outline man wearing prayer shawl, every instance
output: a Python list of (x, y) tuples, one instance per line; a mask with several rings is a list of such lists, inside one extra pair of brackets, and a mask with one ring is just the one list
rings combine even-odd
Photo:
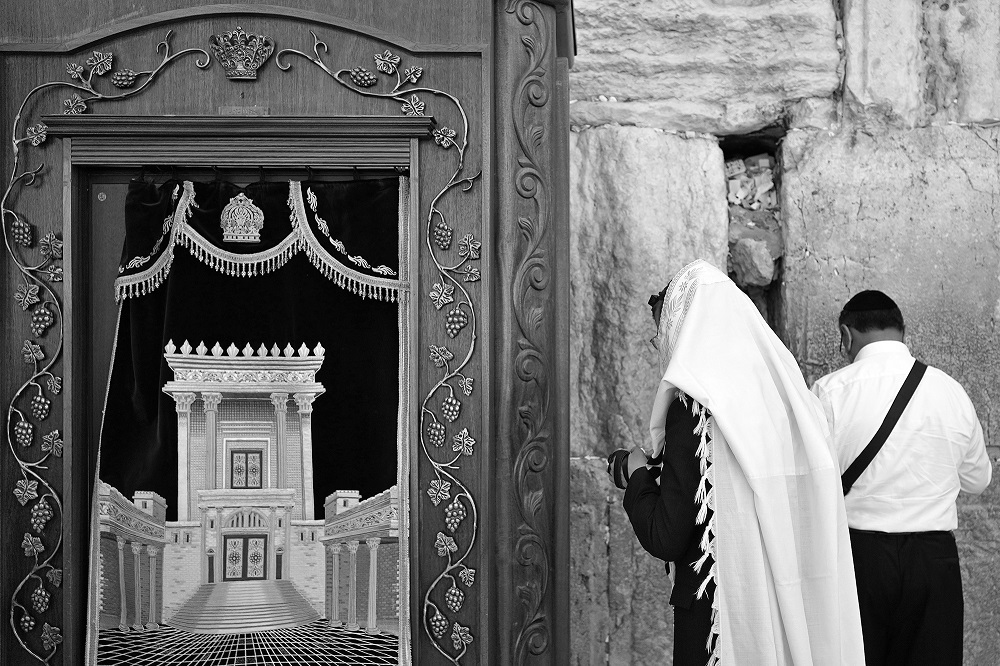
[[(826, 421), (819, 401), (808, 391), (795, 360), (766, 324), (751, 301), (720, 271), (700, 259), (681, 270), (670, 282), (658, 304), (658, 332), (655, 340), (663, 373), (651, 415), (652, 458), (637, 448), (625, 457), (612, 454), (608, 470), (616, 473), (616, 483), (627, 485), (624, 506), (641, 544), (653, 555), (676, 563), (676, 580), (670, 602), (675, 606), (674, 666), (745, 666), (864, 665), (864, 655), (857, 597), (839, 470), (830, 451)], [(659, 482), (647, 463), (662, 464)]]
[(868, 666), (895, 664), (960, 665), (963, 658), (963, 597), (957, 547), (952, 531), (957, 528), (956, 499), (960, 491), (981, 494), (991, 481), (992, 467), (985, 446), (983, 431), (973, 404), (960, 384), (939, 369), (926, 366), (923, 376), (903, 340), (905, 328), (902, 314), (894, 301), (880, 291), (862, 291), (846, 303), (838, 322), (849, 365), (818, 380), (812, 388), (826, 410), (840, 467), (846, 473), (882, 425), (913, 368), (917, 386), (877, 451), (850, 486), (845, 483), (847, 516), (851, 536)]

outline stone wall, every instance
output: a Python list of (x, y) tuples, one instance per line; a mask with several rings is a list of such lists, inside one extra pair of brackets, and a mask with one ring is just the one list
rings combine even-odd
[[(1000, 452), (1000, 160), (1000, 6), (993, 0), (901, 2), (890, 0), (575, 0), (578, 53), (571, 75), (571, 397), (572, 664), (669, 664), (672, 627), (663, 565), (640, 549), (621, 508), (621, 493), (608, 482), (603, 457), (613, 449), (646, 442), (649, 405), (658, 373), (656, 355), (647, 341), (655, 332), (645, 302), (684, 264), (697, 257), (725, 267), (729, 226), (721, 145), (762, 130), (784, 134), (775, 151), (783, 254), (774, 322), (810, 381), (843, 364), (834, 322), (843, 302), (858, 289), (881, 288), (898, 300), (906, 317), (908, 342), (916, 355), (948, 372), (965, 386), (979, 411), (994, 462)], [(966, 664), (1000, 664), (1000, 574), (994, 562), (1000, 549), (1000, 481), (980, 497), (961, 499), (959, 538), (965, 589)]]
[(313, 607), (321, 617), (325, 617), (326, 556), (324, 547), (320, 539), (323, 535), (323, 521), (303, 521), (293, 520), (291, 528), (291, 542), (286, 551), (290, 567), (290, 578), (299, 592)]

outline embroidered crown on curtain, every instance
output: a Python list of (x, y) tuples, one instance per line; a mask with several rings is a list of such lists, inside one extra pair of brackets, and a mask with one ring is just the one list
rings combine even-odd
[[(372, 246), (370, 239), (354, 244), (332, 231), (327, 219), (337, 212), (322, 210), (315, 189), (322, 191), (318, 186), (306, 186), (306, 201), (303, 200), (302, 182), (288, 182), (288, 224), (275, 226), (276, 220), (267, 220), (268, 230), (261, 238), (260, 233), (265, 226), (264, 214), (243, 191), (232, 197), (219, 214), (215, 216), (212, 207), (202, 208), (204, 198), (218, 197), (219, 183), (196, 183), (185, 181), (175, 185), (159, 237), (149, 250), (130, 247), (128, 240), (115, 286), (117, 300), (145, 295), (158, 288), (167, 277), (172, 266), (176, 247), (180, 245), (205, 264), (227, 275), (245, 277), (267, 274), (284, 266), (292, 256), (302, 251), (319, 271), (339, 286), (362, 297), (396, 302), (399, 290), (397, 246)], [(399, 184), (400, 224), (406, 224), (408, 179), (401, 176)], [(242, 252), (221, 247), (215, 240), (220, 230), (222, 243), (241, 243)], [(129, 230), (130, 236), (147, 236), (148, 232)], [(264, 245), (266, 249), (255, 249), (257, 244)], [(273, 229), (281, 229), (288, 233), (276, 233)], [(342, 259), (354, 265), (349, 267)]]

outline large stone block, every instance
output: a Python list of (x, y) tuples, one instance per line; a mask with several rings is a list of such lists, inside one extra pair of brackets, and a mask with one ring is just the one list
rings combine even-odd
[(595, 457), (571, 458), (571, 542), (571, 663), (575, 666), (621, 665), (652, 666), (668, 663), (673, 644), (672, 613), (668, 602), (671, 587), (663, 563), (641, 549), (622, 506), (623, 492), (615, 488), (608, 478), (605, 460)]
[[(570, 78), (572, 94), (571, 118), (574, 125), (629, 124), (718, 133), (735, 133), (758, 129), (783, 119), (801, 99), (830, 97), (839, 85), (839, 54), (836, 41), (836, 17), (830, 0), (578, 0), (574, 3), (578, 53)], [(603, 101), (613, 96), (618, 102)]]
[(955, 2), (900, 2), (896, 0), (847, 0), (843, 5), (847, 57), (846, 87), (850, 96), (863, 105), (877, 107), (883, 115), (907, 127), (950, 121), (979, 123), (1000, 118), (1000, 60), (996, 57), (1000, 44), (1000, 5), (994, 0), (962, 0)]
[(571, 366), (571, 449), (574, 455), (601, 454), (647, 442), (649, 411), (659, 377), (657, 354), (648, 341), (656, 332), (647, 303), (648, 296), (661, 290), (677, 270), (698, 257), (726, 269), (728, 216), (722, 152), (713, 139), (692, 139), (644, 128), (605, 127), (571, 134)]
[[(838, 348), (837, 317), (843, 304), (853, 293), (868, 288), (884, 290), (899, 303), (907, 324), (907, 341), (915, 356), (949, 373), (966, 388), (978, 411), (995, 462), (1000, 444), (1000, 175), (998, 151), (1000, 131), (949, 126), (870, 135), (793, 132), (783, 141), (783, 204), (786, 247), (783, 282), (783, 335), (810, 382), (847, 362)], [(995, 631), (1000, 614), (1000, 579), (996, 565), (1000, 542), (1000, 493), (996, 482), (980, 497), (961, 496), (958, 536), (965, 589), (966, 664), (1000, 663), (1000, 635)]]

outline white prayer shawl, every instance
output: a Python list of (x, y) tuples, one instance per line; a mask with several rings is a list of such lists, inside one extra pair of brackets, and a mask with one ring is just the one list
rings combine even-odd
[[(700, 570), (716, 582), (711, 640), (717, 633), (711, 663), (725, 666), (788, 665), (861, 665), (865, 663), (856, 585), (839, 470), (830, 449), (828, 425), (818, 399), (807, 389), (794, 358), (766, 324), (751, 301), (721, 272), (700, 259), (684, 268), (673, 279), (665, 296), (658, 335), (663, 373), (650, 421), (654, 456), (663, 448), (666, 411), (679, 390), (694, 400), (694, 411), (708, 417), (700, 428), (703, 480), (697, 500), (714, 510), (701, 547), (716, 560), (710, 571)], [(705, 479), (713, 490), (705, 494)]]

